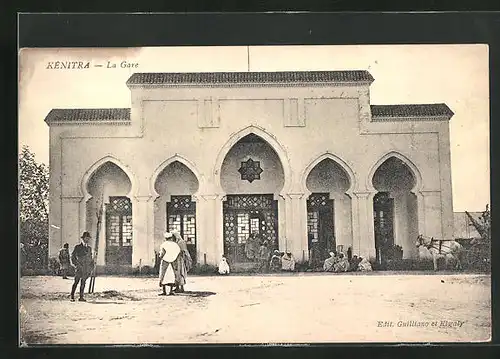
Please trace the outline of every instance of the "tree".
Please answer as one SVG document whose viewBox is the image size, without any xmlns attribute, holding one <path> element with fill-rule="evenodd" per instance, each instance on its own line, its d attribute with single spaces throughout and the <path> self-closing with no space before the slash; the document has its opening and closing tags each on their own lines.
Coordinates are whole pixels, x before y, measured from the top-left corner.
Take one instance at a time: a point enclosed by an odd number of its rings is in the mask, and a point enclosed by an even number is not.
<svg viewBox="0 0 500 359">
<path fill-rule="evenodd" d="M 480 226 L 481 224 L 482 234 L 483 238 L 487 240 L 491 240 L 491 219 L 489 205 L 486 205 L 486 209 L 483 213 L 482 212 Z"/>
<path fill-rule="evenodd" d="M 479 219 L 477 220 L 473 217 L 471 216 L 469 212 L 465 211 L 467 215 L 471 221 L 472 224 L 476 229 L 481 236 L 482 240 L 491 240 L 491 221 L 489 205 L 486 205 L 486 209 L 482 213 Z"/>
<path fill-rule="evenodd" d="M 24 245 L 28 246 L 28 262 L 36 261 L 39 265 L 43 266 L 46 262 L 49 226 L 48 218 L 49 188 L 49 172 L 47 166 L 42 163 L 37 163 L 34 153 L 30 150 L 28 146 L 23 146 L 19 158 L 19 205 L 20 227 L 20 240 Z"/>
</svg>

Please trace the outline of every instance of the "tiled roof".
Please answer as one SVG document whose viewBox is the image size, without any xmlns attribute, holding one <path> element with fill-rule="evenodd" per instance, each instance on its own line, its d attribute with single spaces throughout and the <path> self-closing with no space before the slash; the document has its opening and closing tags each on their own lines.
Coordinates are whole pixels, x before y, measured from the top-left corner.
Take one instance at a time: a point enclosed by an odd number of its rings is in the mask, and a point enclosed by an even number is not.
<svg viewBox="0 0 500 359">
<path fill-rule="evenodd" d="M 413 104 L 391 105 L 372 105 L 371 107 L 372 117 L 392 117 L 396 118 L 401 117 L 446 117 L 451 118 L 454 114 L 446 104 L 440 103 L 442 104 Z"/>
<path fill-rule="evenodd" d="M 90 122 L 103 121 L 130 121 L 130 108 L 102 108 L 98 109 L 52 109 L 44 120 L 48 123 L 53 122 L 82 122 L 86 121 Z"/>
<path fill-rule="evenodd" d="M 127 85 L 158 85 L 165 84 L 176 85 L 217 84 L 239 84 L 262 83 L 328 83 L 335 82 L 342 83 L 361 82 L 370 83 L 375 80 L 368 71 L 362 70 L 353 70 L 349 71 L 314 71 L 292 72 L 218 72 L 196 73 L 135 73 L 127 80 Z"/>
</svg>

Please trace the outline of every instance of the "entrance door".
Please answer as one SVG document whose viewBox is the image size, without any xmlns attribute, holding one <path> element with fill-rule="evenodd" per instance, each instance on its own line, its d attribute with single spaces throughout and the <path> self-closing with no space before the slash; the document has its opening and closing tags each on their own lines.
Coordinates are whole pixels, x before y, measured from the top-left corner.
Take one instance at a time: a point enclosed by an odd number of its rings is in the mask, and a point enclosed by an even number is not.
<svg viewBox="0 0 500 359">
<path fill-rule="evenodd" d="M 394 199 L 389 197 L 389 192 L 380 192 L 375 195 L 373 207 L 374 215 L 374 224 L 376 256 L 378 264 L 381 264 L 388 259 L 388 255 L 394 243 Z"/>
<path fill-rule="evenodd" d="M 183 239 L 186 239 L 188 250 L 195 264 L 196 262 L 196 202 L 193 202 L 191 196 L 187 195 L 179 196 L 171 195 L 171 201 L 167 203 L 166 214 L 167 212 L 167 227 L 168 231 L 176 231 L 180 233 Z"/>
<path fill-rule="evenodd" d="M 106 205 L 106 244 L 105 261 L 107 265 L 132 265 L 132 205 L 130 199 L 126 197 L 110 197 L 110 203 Z"/>
<path fill-rule="evenodd" d="M 250 266 L 258 262 L 258 254 L 260 245 L 266 240 L 270 250 L 278 249 L 278 211 L 277 202 L 271 193 L 264 195 L 228 195 L 227 200 L 223 203 L 224 231 L 224 254 L 231 264 L 240 264 L 244 263 Z"/>
<path fill-rule="evenodd" d="M 312 193 L 307 201 L 308 229 L 308 244 L 310 264 L 313 268 L 323 265 L 323 261 L 329 257 L 329 252 L 335 250 L 336 246 L 334 231 L 334 201 L 329 198 L 329 193 Z"/>
</svg>

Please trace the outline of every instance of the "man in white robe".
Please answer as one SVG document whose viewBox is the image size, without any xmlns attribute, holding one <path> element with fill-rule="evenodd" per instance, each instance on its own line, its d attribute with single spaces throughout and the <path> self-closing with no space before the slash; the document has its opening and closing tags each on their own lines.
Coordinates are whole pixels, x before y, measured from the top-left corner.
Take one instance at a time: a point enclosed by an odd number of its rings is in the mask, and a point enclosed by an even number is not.
<svg viewBox="0 0 500 359">
<path fill-rule="evenodd" d="M 167 286 L 171 287 L 168 295 L 174 295 L 174 289 L 177 283 L 176 278 L 175 270 L 174 266 L 180 253 L 180 248 L 175 241 L 172 233 L 166 232 L 164 235 L 165 239 L 160 248 L 160 257 L 159 285 L 162 289 L 162 293 L 158 295 L 167 296 L 166 287 Z"/>
<path fill-rule="evenodd" d="M 291 252 L 285 252 L 285 253 L 282 258 L 282 270 L 285 271 L 294 271 L 295 269 L 295 260 Z"/>
</svg>

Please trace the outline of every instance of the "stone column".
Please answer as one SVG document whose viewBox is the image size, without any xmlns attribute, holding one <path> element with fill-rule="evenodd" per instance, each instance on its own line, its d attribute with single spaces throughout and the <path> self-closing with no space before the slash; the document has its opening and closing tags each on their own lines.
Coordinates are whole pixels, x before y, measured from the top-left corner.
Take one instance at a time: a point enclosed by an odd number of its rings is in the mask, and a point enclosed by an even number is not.
<svg viewBox="0 0 500 359">
<path fill-rule="evenodd" d="M 286 226 L 286 202 L 283 196 L 279 195 L 275 195 L 275 199 L 277 199 L 278 207 L 278 242 L 280 251 L 287 251 L 292 247 L 287 237 Z"/>
<path fill-rule="evenodd" d="M 133 239 L 132 262 L 132 266 L 135 267 L 140 265 L 144 266 L 145 265 L 154 266 L 154 201 L 152 196 L 137 196 L 132 199 L 132 209 Z"/>
<path fill-rule="evenodd" d="M 370 192 L 355 192 L 353 198 L 353 232 L 354 236 L 353 243 L 353 254 L 356 254 L 368 259 L 376 257 L 375 248 L 374 223 L 373 216 L 373 198 L 376 192 Z"/>
<path fill-rule="evenodd" d="M 210 264 L 215 264 L 216 255 L 214 242 L 216 237 L 215 224 L 216 220 L 215 215 L 215 202 L 217 198 L 217 195 L 209 195 L 206 194 L 198 196 L 196 208 L 197 228 L 197 251 L 198 263 L 199 265 Z"/>
<path fill-rule="evenodd" d="M 87 201 L 92 197 L 88 195 L 83 197 L 82 198 L 79 203 L 79 234 L 83 233 L 83 231 L 88 231 L 87 226 Z"/>
<path fill-rule="evenodd" d="M 223 224 L 223 203 L 226 199 L 226 195 L 219 195 L 212 200 L 211 199 L 210 212 L 208 212 L 212 214 L 211 218 L 213 218 L 212 222 L 215 226 L 215 234 L 213 238 L 213 244 L 208 247 L 213 249 L 211 251 L 207 251 L 207 262 L 208 262 L 214 265 L 217 265 L 224 253 L 224 247 Z"/>
<path fill-rule="evenodd" d="M 284 212 L 285 216 L 286 236 L 288 243 L 288 250 L 291 251 L 297 262 L 307 261 L 309 257 L 308 252 L 307 225 L 306 227 L 307 209 L 306 198 L 305 193 L 289 193 L 285 195 L 285 210 Z"/>
</svg>

